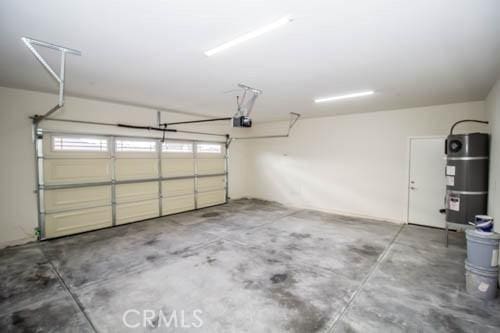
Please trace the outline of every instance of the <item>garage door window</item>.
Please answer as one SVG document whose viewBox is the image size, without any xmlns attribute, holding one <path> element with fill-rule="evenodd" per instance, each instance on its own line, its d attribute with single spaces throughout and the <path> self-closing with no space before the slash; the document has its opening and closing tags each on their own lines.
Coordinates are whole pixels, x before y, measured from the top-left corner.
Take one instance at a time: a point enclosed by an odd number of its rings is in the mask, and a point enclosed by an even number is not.
<svg viewBox="0 0 500 333">
<path fill-rule="evenodd" d="M 108 140 L 104 138 L 81 137 L 75 136 L 52 136 L 52 150 L 55 151 L 90 152 L 108 152 Z"/>
<path fill-rule="evenodd" d="M 192 153 L 193 149 L 193 145 L 191 143 L 173 142 L 167 142 L 163 144 L 162 149 L 163 152 L 174 153 Z"/>
<path fill-rule="evenodd" d="M 206 143 L 202 144 L 198 144 L 197 147 L 197 153 L 207 153 L 220 154 L 222 151 L 222 146 L 219 144 L 211 144 Z"/>
<path fill-rule="evenodd" d="M 119 152 L 156 152 L 156 143 L 155 141 L 133 140 L 116 140 L 116 151 Z"/>
</svg>

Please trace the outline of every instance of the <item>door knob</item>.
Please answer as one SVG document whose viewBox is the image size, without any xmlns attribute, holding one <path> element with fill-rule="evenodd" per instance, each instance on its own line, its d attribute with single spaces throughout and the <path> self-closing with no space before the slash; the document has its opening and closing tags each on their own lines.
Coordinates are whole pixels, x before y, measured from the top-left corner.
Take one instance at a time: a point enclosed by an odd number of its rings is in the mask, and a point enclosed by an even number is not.
<svg viewBox="0 0 500 333">
<path fill-rule="evenodd" d="M 412 186 L 409 188 L 412 190 L 416 190 L 416 187 Z"/>
</svg>

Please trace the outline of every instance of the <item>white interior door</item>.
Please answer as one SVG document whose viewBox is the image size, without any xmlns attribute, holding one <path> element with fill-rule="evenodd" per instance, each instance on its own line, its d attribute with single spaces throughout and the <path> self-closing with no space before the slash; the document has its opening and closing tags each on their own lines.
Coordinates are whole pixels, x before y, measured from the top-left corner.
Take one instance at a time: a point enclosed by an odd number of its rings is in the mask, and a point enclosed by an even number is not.
<svg viewBox="0 0 500 333">
<path fill-rule="evenodd" d="M 444 145 L 445 137 L 440 138 L 414 138 L 410 139 L 410 174 L 408 187 L 409 193 L 408 222 L 415 224 L 444 228 L 445 226 L 445 215 L 440 213 L 439 210 L 444 207 L 444 200 L 446 185 L 444 173 L 446 162 L 444 158 Z"/>
</svg>

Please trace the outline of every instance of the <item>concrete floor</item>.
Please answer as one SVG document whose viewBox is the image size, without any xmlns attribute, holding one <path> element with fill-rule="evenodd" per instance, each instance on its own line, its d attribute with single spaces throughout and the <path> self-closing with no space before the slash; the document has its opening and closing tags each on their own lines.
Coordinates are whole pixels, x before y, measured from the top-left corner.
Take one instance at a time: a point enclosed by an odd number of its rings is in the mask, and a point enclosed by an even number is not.
<svg viewBox="0 0 500 333">
<path fill-rule="evenodd" d="M 161 332 L 173 330 L 177 318 L 177 331 L 226 332 L 315 332 L 401 332 L 498 332 L 500 328 L 500 299 L 487 303 L 469 297 L 464 290 L 464 269 L 465 247 L 463 234 L 451 233 L 450 248 L 443 247 L 443 231 L 415 226 L 405 226 L 303 210 L 295 210 L 273 203 L 256 200 L 237 200 L 225 205 L 50 241 L 0 250 L 0 326 L 2 331 L 75 331 L 122 332 L 128 330 L 121 318 L 127 310 L 147 311 L 146 327 L 141 326 L 133 331 Z M 126 317 L 130 325 L 140 324 L 141 314 L 130 311 Z M 204 322 L 200 329 L 193 326 L 200 323 L 199 318 Z M 166 327 L 166 320 L 170 319 L 170 328 Z"/>
</svg>

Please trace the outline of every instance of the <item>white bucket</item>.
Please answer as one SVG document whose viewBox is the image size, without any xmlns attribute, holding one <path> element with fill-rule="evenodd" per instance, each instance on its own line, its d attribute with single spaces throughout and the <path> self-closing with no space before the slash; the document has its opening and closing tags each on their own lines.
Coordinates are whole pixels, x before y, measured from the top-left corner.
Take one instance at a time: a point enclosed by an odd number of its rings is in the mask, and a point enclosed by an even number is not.
<svg viewBox="0 0 500 333">
<path fill-rule="evenodd" d="M 482 269 L 497 268 L 499 261 L 499 250 L 500 234 L 492 233 L 489 234 L 480 232 L 476 230 L 466 230 L 467 248 L 467 259 L 469 263 Z"/>
<path fill-rule="evenodd" d="M 466 289 L 468 293 L 474 296 L 479 298 L 488 300 L 495 299 L 497 295 L 497 287 L 498 271 L 498 267 L 491 269 L 483 269 L 479 267 L 472 265 L 466 260 L 465 263 L 465 267 L 466 271 L 465 275 L 466 279 Z"/>
</svg>

